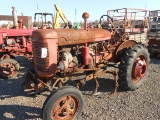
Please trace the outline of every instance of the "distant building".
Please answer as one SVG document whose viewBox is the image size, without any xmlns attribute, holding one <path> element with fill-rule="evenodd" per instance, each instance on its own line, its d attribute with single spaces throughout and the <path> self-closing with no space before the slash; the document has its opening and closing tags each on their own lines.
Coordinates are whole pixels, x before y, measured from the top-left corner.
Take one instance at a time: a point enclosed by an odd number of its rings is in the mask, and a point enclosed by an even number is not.
<svg viewBox="0 0 160 120">
<path fill-rule="evenodd" d="M 27 29 L 28 28 L 32 25 L 32 16 L 18 16 L 18 19 L 22 19 L 23 21 L 24 27 L 25 25 Z M 13 16 L 11 15 L 0 15 L 0 21 L 13 21 Z"/>
</svg>

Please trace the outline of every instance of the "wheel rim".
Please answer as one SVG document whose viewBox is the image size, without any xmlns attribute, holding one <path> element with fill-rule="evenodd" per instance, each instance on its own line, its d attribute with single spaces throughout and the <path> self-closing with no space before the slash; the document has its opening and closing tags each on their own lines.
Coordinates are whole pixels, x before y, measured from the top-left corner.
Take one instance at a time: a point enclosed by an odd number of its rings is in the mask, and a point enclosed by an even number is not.
<svg viewBox="0 0 160 120">
<path fill-rule="evenodd" d="M 137 57 L 133 65 L 132 72 L 132 80 L 134 83 L 138 83 L 144 76 L 147 70 L 147 66 L 145 57 L 142 55 L 138 57 Z"/>
<path fill-rule="evenodd" d="M 16 73 L 17 75 L 17 72 L 16 65 L 12 63 L 7 63 L 9 62 L 5 63 L 4 63 L 0 65 L 0 75 L 6 78 L 10 78 L 14 76 Z"/>
<path fill-rule="evenodd" d="M 65 96 L 58 100 L 55 104 L 52 110 L 52 119 L 55 120 L 55 119 L 62 120 L 69 120 L 73 119 L 76 115 L 77 111 L 78 113 L 79 107 L 79 101 L 75 96 L 69 95 L 67 96 Z"/>
</svg>

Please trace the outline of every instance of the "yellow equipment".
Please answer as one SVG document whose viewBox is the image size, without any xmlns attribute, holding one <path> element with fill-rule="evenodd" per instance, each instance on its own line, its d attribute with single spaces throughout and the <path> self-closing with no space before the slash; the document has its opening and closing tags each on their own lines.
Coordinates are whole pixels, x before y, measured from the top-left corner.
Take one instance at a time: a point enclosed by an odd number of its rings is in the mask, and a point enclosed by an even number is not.
<svg viewBox="0 0 160 120">
<path fill-rule="evenodd" d="M 7 27 L 5 28 L 9 29 L 11 24 L 11 22 L 8 22 Z"/>
<path fill-rule="evenodd" d="M 53 27 L 56 28 L 60 28 L 60 24 L 59 19 L 60 17 L 62 19 L 65 25 L 64 28 L 66 28 L 68 24 L 67 23 L 68 21 L 64 13 L 61 8 L 57 5 L 54 5 L 55 9 L 56 9 L 56 13 L 54 17 L 54 22 Z"/>
</svg>

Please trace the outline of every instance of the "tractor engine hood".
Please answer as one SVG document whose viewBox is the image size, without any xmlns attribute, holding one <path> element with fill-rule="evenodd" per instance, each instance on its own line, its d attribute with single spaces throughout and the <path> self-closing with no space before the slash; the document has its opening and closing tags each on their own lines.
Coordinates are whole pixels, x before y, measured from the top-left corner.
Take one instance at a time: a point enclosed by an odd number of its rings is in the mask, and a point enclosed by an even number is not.
<svg viewBox="0 0 160 120">
<path fill-rule="evenodd" d="M 57 39 L 58 41 L 58 46 L 71 45 L 76 44 L 80 44 L 89 42 L 93 42 L 107 40 L 111 39 L 111 33 L 108 31 L 103 29 L 95 28 L 91 28 L 87 31 L 83 29 L 78 30 L 70 29 L 41 29 L 35 30 L 32 32 L 32 36 L 33 40 L 32 38 L 33 42 L 35 40 L 42 39 L 40 40 L 47 39 Z"/>
</svg>

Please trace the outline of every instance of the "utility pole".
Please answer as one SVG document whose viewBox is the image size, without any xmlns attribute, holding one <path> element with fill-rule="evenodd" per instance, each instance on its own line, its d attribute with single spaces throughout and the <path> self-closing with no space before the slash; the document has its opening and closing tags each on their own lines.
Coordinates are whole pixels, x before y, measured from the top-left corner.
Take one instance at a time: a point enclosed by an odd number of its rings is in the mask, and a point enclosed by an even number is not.
<svg viewBox="0 0 160 120">
<path fill-rule="evenodd" d="M 36 0 L 37 6 L 37 13 L 38 11 L 38 0 Z"/>
<path fill-rule="evenodd" d="M 37 8 L 37 13 L 39 11 L 38 8 L 38 0 L 36 0 Z M 39 14 L 38 16 L 38 23 L 39 21 Z"/>
<path fill-rule="evenodd" d="M 145 11 L 147 8 L 147 0 L 145 3 Z"/>
<path fill-rule="evenodd" d="M 75 23 L 76 21 L 77 9 L 75 9 Z"/>
</svg>

